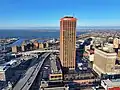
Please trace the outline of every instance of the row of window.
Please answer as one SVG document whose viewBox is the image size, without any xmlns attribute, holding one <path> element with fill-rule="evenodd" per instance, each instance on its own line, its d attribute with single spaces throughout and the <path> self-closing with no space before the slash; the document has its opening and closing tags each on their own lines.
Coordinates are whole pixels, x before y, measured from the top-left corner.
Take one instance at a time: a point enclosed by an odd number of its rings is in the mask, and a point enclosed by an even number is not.
<svg viewBox="0 0 120 90">
<path fill-rule="evenodd" d="M 62 80 L 62 75 L 58 75 L 60 76 L 52 76 L 51 75 L 50 80 Z"/>
<path fill-rule="evenodd" d="M 65 26 L 69 26 L 76 27 L 76 22 L 74 21 L 65 21 L 61 22 L 61 25 Z"/>
<path fill-rule="evenodd" d="M 63 37 L 68 38 L 72 37 L 75 38 L 75 32 L 71 32 L 73 33 L 69 32 L 69 33 L 64 31 L 63 33 Z"/>
<path fill-rule="evenodd" d="M 70 62 L 69 63 L 65 61 L 63 62 L 63 66 L 67 66 L 67 67 L 69 66 L 71 68 L 74 67 L 74 63 L 73 62 Z M 71 66 L 71 67 L 70 66 Z"/>
</svg>

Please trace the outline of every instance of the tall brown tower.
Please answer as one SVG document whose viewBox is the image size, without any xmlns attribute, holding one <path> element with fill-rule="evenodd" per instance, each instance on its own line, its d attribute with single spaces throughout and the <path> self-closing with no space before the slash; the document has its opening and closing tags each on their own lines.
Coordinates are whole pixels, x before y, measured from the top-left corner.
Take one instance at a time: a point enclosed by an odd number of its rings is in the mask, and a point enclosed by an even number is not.
<svg viewBox="0 0 120 90">
<path fill-rule="evenodd" d="M 60 23 L 60 59 L 63 67 L 71 69 L 75 69 L 75 65 L 76 51 L 76 47 L 75 49 L 76 43 L 76 23 L 77 19 L 73 17 L 69 17 L 67 16 L 63 18 L 61 18 Z"/>
</svg>

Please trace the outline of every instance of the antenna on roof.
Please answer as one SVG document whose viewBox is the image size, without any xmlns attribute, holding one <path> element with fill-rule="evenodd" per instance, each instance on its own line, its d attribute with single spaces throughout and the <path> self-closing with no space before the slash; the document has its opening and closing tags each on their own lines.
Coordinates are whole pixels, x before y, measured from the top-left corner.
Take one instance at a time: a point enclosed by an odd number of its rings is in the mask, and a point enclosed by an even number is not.
<svg viewBox="0 0 120 90">
<path fill-rule="evenodd" d="M 75 17 L 75 14 L 73 12 L 73 17 Z"/>
</svg>

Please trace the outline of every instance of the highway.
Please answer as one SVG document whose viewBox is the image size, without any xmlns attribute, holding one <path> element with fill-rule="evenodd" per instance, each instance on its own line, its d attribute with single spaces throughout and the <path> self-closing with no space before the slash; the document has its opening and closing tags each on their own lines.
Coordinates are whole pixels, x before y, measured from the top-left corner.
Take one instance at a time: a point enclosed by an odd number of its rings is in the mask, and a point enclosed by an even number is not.
<svg viewBox="0 0 120 90">
<path fill-rule="evenodd" d="M 18 83 L 15 85 L 15 87 L 13 88 L 13 90 L 29 90 L 29 89 L 33 83 L 44 62 L 48 56 L 50 55 L 50 53 L 45 53 L 45 54 L 43 54 L 42 56 L 38 58 L 38 60 L 35 60 L 32 62 L 31 67 L 27 70 L 27 72 L 25 73 L 25 76 L 19 80 Z M 35 63 L 35 64 L 34 63 Z M 34 65 L 33 64 L 34 64 Z"/>
<path fill-rule="evenodd" d="M 36 53 L 44 53 L 42 52 L 48 53 L 55 52 L 59 52 L 59 50 L 43 50 L 40 49 L 36 50 L 24 52 L 19 53 L 19 54 L 28 55 Z"/>
</svg>

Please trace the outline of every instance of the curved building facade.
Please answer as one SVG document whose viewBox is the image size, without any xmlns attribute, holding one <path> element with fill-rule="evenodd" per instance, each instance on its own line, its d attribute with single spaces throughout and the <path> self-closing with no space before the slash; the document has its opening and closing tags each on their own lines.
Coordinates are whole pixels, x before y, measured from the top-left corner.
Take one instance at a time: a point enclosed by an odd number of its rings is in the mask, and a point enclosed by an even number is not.
<svg viewBox="0 0 120 90">
<path fill-rule="evenodd" d="M 77 19 L 73 17 L 65 17 L 61 19 L 60 22 L 60 59 L 63 67 L 71 69 L 75 69 L 75 65 L 76 51 L 75 44 L 76 46 L 76 23 Z"/>
</svg>

